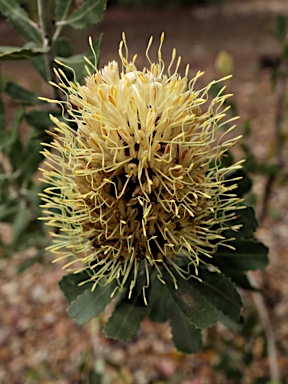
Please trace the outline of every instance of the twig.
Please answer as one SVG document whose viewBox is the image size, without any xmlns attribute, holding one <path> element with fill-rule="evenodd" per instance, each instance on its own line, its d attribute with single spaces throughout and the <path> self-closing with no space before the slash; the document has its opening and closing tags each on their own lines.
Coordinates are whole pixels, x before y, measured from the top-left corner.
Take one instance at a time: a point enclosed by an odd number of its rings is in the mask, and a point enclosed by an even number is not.
<svg viewBox="0 0 288 384">
<path fill-rule="evenodd" d="M 259 316 L 261 322 L 264 328 L 267 341 L 267 347 L 269 366 L 270 373 L 270 377 L 274 384 L 280 383 L 280 375 L 277 357 L 276 343 L 273 330 L 267 309 L 267 308 L 262 295 L 260 292 L 252 292 L 252 296 Z M 249 274 L 249 278 L 251 285 L 257 288 L 258 285 L 254 276 L 255 275 Z"/>
<path fill-rule="evenodd" d="M 286 79 L 287 75 L 284 65 L 279 68 L 279 74 L 277 79 L 276 102 L 276 109 L 274 122 L 275 144 L 276 160 L 276 164 L 279 170 L 283 167 L 284 163 L 282 146 L 281 127 L 285 111 L 285 99 Z M 267 214 L 269 200 L 271 195 L 273 185 L 276 177 L 276 173 L 272 173 L 267 179 L 265 184 L 261 211 L 259 215 L 259 223 L 263 222 Z"/>
<path fill-rule="evenodd" d="M 47 82 L 52 81 L 54 77 L 53 66 L 54 53 L 52 37 L 53 33 L 52 23 L 51 10 L 50 1 L 46 0 L 37 0 L 38 8 L 38 14 L 39 20 L 43 41 L 43 47 L 49 46 L 50 50 L 44 55 L 45 68 L 47 75 Z M 59 98 L 57 92 L 54 87 L 50 87 L 52 93 L 53 91 L 52 97 L 55 99 Z"/>
</svg>

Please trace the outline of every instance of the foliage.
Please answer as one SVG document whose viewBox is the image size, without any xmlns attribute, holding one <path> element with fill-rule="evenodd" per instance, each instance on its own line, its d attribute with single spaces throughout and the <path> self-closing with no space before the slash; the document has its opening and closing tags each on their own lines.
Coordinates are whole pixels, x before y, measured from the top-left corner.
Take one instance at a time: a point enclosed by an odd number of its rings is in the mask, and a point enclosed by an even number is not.
<svg viewBox="0 0 288 384">
<path fill-rule="evenodd" d="M 195 353 L 202 348 L 201 332 L 218 321 L 236 322 L 240 319 L 242 302 L 236 286 L 252 289 L 246 276 L 246 271 L 264 268 L 267 264 L 267 248 L 255 239 L 254 234 L 257 227 L 254 210 L 242 207 L 236 222 L 242 225 L 238 232 L 233 233 L 234 240 L 231 244 L 236 250 L 223 246 L 219 247 L 212 259 L 201 257 L 205 261 L 199 270 L 198 276 L 191 270 L 191 278 L 179 280 L 177 288 L 168 271 L 163 269 L 161 283 L 156 274 L 151 276 L 151 282 L 147 291 L 148 305 L 144 302 L 141 290 L 133 289 L 132 296 L 128 297 L 130 282 L 128 278 L 123 291 L 111 298 L 116 286 L 112 284 L 105 286 L 99 284 L 95 287 L 89 283 L 80 285 L 87 277 L 86 272 L 65 276 L 59 284 L 70 305 L 67 313 L 79 324 L 85 323 L 98 316 L 112 300 L 114 309 L 104 328 L 106 336 L 125 341 L 131 339 L 137 334 L 143 318 L 147 316 L 153 321 L 164 322 L 168 320 L 171 324 L 174 345 L 183 353 Z M 12 125 L 6 127 L 4 103 L 0 98 L 0 132 L 2 140 L 0 144 L 3 155 L 0 164 L 2 174 L 0 181 L 0 220 L 12 224 L 14 231 L 11 249 L 21 250 L 34 245 L 41 255 L 46 244 L 45 230 L 36 218 L 40 216 L 38 195 L 45 186 L 36 181 L 34 177 L 42 158 L 39 152 L 42 142 L 49 142 L 50 136 L 43 132 L 51 129 L 51 122 L 48 116 L 51 112 L 61 118 L 62 110 L 48 110 L 32 91 L 21 87 L 13 82 L 7 82 L 2 89 L 20 106 L 15 113 Z M 0 12 L 8 19 L 27 42 L 23 47 L 0 47 L 0 61 L 9 60 L 30 60 L 45 81 L 55 81 L 52 69 L 54 58 L 74 68 L 79 80 L 83 75 L 80 69 L 85 67 L 85 61 L 82 55 L 73 55 L 69 40 L 60 36 L 63 29 L 68 26 L 77 29 L 85 28 L 102 20 L 106 4 L 105 0 L 85 0 L 77 7 L 72 0 L 57 0 L 50 16 L 47 8 L 39 19 L 40 26 L 30 19 L 26 11 L 14 0 L 0 0 Z M 252 185 L 246 171 L 234 176 L 242 178 L 237 190 L 237 195 L 244 198 Z M 29 125 L 29 133 L 26 139 L 22 141 L 19 131 L 23 122 Z M 94 42 L 93 49 L 98 55 L 100 48 L 101 37 Z M 277 35 L 283 44 L 283 22 Z M 253 154 L 243 147 L 244 152 L 253 159 Z M 92 51 L 84 53 L 89 58 L 93 58 Z M 224 234 L 227 239 L 231 239 L 231 231 Z M 56 100 L 61 98 L 56 91 L 53 96 Z M 30 265 L 34 260 L 23 265 L 22 270 Z M 67 71 L 67 77 L 71 76 L 71 72 Z"/>
</svg>

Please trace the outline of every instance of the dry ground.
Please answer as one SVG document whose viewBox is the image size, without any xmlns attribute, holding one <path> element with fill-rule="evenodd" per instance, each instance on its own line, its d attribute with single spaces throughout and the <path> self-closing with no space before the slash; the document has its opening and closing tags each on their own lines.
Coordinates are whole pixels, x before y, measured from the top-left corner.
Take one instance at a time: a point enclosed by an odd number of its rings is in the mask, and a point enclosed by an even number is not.
<svg viewBox="0 0 288 384">
<path fill-rule="evenodd" d="M 85 361 L 91 361 L 86 356 L 93 354 L 97 357 L 98 368 L 104 370 L 114 383 L 133 383 L 138 384 L 153 383 L 214 384 L 239 383 L 238 379 L 229 381 L 223 372 L 215 372 L 213 366 L 217 365 L 218 354 L 211 349 L 195 356 L 185 356 L 176 352 L 171 344 L 168 324 L 154 326 L 146 320 L 136 340 L 126 344 L 105 340 L 96 322 L 82 327 L 76 326 L 66 313 L 67 304 L 57 285 L 62 273 L 57 265 L 51 264 L 49 255 L 45 264 L 35 265 L 22 275 L 16 275 L 16 270 L 27 254 L 16 254 L 11 260 L 0 259 L 0 382 L 4 384 L 73 384 L 80 383 L 80 368 Z M 203 9 L 167 10 L 108 10 L 104 22 L 90 33 L 96 37 L 100 31 L 104 32 L 101 65 L 116 57 L 122 30 L 126 32 L 131 55 L 139 53 L 139 66 L 145 63 L 145 48 L 150 35 L 157 37 L 165 30 L 164 58 L 168 56 L 174 46 L 183 58 L 183 68 L 188 62 L 191 67 L 190 76 L 199 69 L 206 71 L 206 82 L 219 75 L 215 69 L 215 58 L 220 50 L 225 50 L 234 57 L 234 76 L 229 85 L 229 90 L 235 94 L 234 100 L 237 104 L 241 118 L 237 128 L 240 133 L 244 119 L 251 118 L 253 131 L 250 142 L 260 162 L 270 157 L 273 139 L 275 108 L 275 95 L 271 88 L 269 71 L 260 68 L 260 59 L 263 54 L 277 53 L 277 46 L 268 32 L 274 25 L 277 11 L 288 13 L 287 1 L 232 1 L 225 5 Z M 256 274 L 256 278 L 263 290 L 278 347 L 278 359 L 282 377 L 288 377 L 288 293 L 287 186 L 281 187 L 277 186 L 272 194 L 271 207 L 278 213 L 276 219 L 269 215 L 258 230 L 258 237 L 271 247 L 270 258 L 271 262 L 267 270 Z M 41 86 L 40 79 L 26 62 L 16 64 L 6 63 L 2 68 L 4 80 L 13 80 L 41 94 L 47 93 L 47 86 Z M 254 362 L 248 369 L 243 365 L 243 384 L 254 383 L 257 378 L 269 374 L 267 358 L 261 356 L 262 347 L 261 340 L 256 338 L 253 348 Z M 214 328 L 211 333 L 221 349 L 221 338 L 231 338 L 231 345 L 235 342 L 236 348 L 241 349 L 246 341 L 222 329 Z M 11 27 L 0 20 L 0 45 L 12 45 L 18 39 Z M 87 33 L 79 33 L 74 39 L 75 50 L 81 51 L 86 43 Z M 254 176 L 254 191 L 261 197 L 263 182 L 262 178 Z M 251 298 L 247 293 L 244 297 L 246 307 L 254 306 Z M 13 115 L 13 107 L 7 99 L 9 109 L 8 120 Z M 286 162 L 288 165 L 288 150 L 286 146 Z M 287 118 L 284 124 L 287 136 Z"/>
</svg>

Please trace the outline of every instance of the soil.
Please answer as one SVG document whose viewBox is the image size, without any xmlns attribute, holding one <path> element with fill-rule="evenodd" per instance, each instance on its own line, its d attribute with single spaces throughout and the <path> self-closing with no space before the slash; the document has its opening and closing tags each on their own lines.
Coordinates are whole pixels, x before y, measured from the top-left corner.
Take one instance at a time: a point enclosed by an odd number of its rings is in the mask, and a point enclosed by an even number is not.
<svg viewBox="0 0 288 384">
<path fill-rule="evenodd" d="M 106 339 L 101 331 L 101 324 L 106 315 L 98 321 L 79 327 L 65 313 L 68 306 L 57 284 L 63 274 L 58 264 L 52 264 L 49 254 L 43 263 L 34 265 L 22 274 L 17 274 L 17 269 L 26 257 L 31 256 L 36 250 L 30 249 L 7 259 L 0 259 L 0 325 L 0 382 L 4 384 L 80 384 L 85 373 L 94 366 L 93 355 L 98 372 L 103 372 L 105 383 L 125 383 L 223 384 L 234 383 L 253 384 L 260 378 L 269 377 L 269 363 L 261 333 L 265 324 L 256 321 L 256 329 L 249 340 L 219 326 L 213 327 L 205 336 L 208 348 L 196 355 L 183 355 L 174 349 L 168 324 L 153 324 L 145 320 L 135 340 L 124 344 Z M 73 42 L 76 53 L 88 49 L 87 36 L 97 37 L 100 32 L 104 32 L 100 66 L 116 58 L 122 30 L 127 36 L 130 57 L 138 53 L 137 63 L 139 67 L 147 64 L 145 56 L 146 45 L 151 35 L 158 39 L 163 30 L 166 36 L 163 51 L 164 62 L 169 61 L 172 49 L 176 46 L 178 54 L 182 56 L 181 70 L 190 65 L 189 76 L 193 76 L 199 69 L 205 71 L 204 82 L 221 77 L 214 64 L 219 51 L 225 51 L 234 59 L 233 77 L 228 86 L 228 91 L 233 93 L 240 117 L 237 129 L 238 133 L 243 134 L 243 122 L 250 118 L 252 132 L 248 142 L 259 161 L 275 161 L 274 139 L 276 104 L 276 94 L 271 83 L 269 68 L 263 68 L 263 58 L 279 54 L 277 45 L 269 31 L 274 28 L 277 13 L 288 14 L 288 1 L 231 1 L 204 7 L 166 10 L 138 9 L 108 9 L 103 24 L 89 31 L 73 34 Z M 277 346 L 279 370 L 284 383 L 288 375 L 288 241 L 286 236 L 288 222 L 287 187 L 275 183 L 269 204 L 268 214 L 258 230 L 257 235 L 270 249 L 270 266 L 264 271 L 254 273 L 253 277 L 261 288 Z M 13 80 L 39 94 L 48 95 L 49 90 L 28 62 L 4 62 L 1 66 L 4 81 Z M 21 41 L 11 26 L 2 18 L 0 24 L 0 45 L 17 45 Z M 254 189 L 259 201 L 257 207 L 260 212 L 265 176 L 253 175 Z M 231 362 L 241 370 L 244 378 L 228 378 L 228 365 L 223 363 L 226 351 Z M 246 314 L 252 314 L 255 308 L 255 302 L 251 294 L 243 293 Z M 8 110 L 7 121 L 11 120 L 16 107 L 5 97 Z M 2 236 L 9 242 L 10 229 L 2 225 Z M 287 144 L 283 151 L 287 173 L 288 157 Z M 158 42 L 151 49 L 151 60 L 156 56 Z M 285 138 L 287 134 L 287 115 L 282 124 Z M 252 362 L 248 365 L 248 349 L 252 354 Z"/>
</svg>

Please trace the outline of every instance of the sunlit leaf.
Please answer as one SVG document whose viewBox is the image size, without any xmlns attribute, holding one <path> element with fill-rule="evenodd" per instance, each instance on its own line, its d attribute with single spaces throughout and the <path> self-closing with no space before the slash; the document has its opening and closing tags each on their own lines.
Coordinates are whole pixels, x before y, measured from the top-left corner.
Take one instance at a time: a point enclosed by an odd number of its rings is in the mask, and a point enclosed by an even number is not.
<svg viewBox="0 0 288 384">
<path fill-rule="evenodd" d="M 36 56 L 42 55 L 47 52 L 48 52 L 50 48 L 48 47 L 42 48 L 32 47 L 34 48 L 16 47 L 10 47 L 0 46 L 0 61 L 21 60 L 27 60 L 32 58 Z"/>
<path fill-rule="evenodd" d="M 66 26 L 68 25 L 78 29 L 86 28 L 92 25 L 98 24 L 102 20 L 106 6 L 107 0 L 85 0 L 67 19 L 56 23 L 56 25 Z"/>
<path fill-rule="evenodd" d="M 75 320 L 77 324 L 81 325 L 88 322 L 93 318 L 98 316 L 102 312 L 103 312 L 108 303 L 111 301 L 111 295 L 114 290 L 116 286 L 116 281 L 102 287 L 99 283 L 96 287 L 93 292 L 89 289 L 72 301 L 68 311 L 69 316 Z"/>
<path fill-rule="evenodd" d="M 0 0 L 0 13 L 7 17 L 16 29 L 25 39 L 29 41 L 33 41 L 38 44 L 42 45 L 42 37 L 39 29 L 36 23 L 31 20 L 26 12 L 19 4 L 16 0 Z"/>
<path fill-rule="evenodd" d="M 199 292 L 190 282 L 181 278 L 177 279 L 178 289 L 175 289 L 174 285 L 171 279 L 166 272 L 166 275 L 167 286 L 175 308 L 175 311 L 179 310 L 188 320 L 190 323 L 194 324 L 196 328 L 204 329 L 210 326 L 218 321 L 218 315 L 217 311 L 211 303 L 203 296 Z"/>
</svg>

